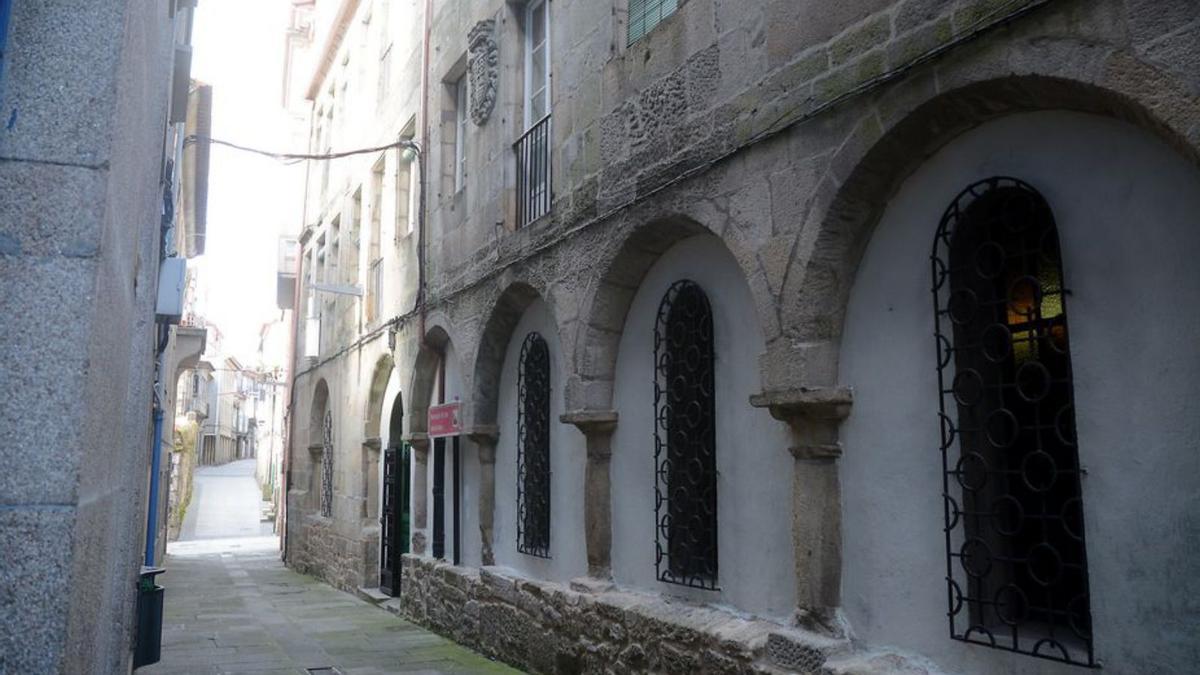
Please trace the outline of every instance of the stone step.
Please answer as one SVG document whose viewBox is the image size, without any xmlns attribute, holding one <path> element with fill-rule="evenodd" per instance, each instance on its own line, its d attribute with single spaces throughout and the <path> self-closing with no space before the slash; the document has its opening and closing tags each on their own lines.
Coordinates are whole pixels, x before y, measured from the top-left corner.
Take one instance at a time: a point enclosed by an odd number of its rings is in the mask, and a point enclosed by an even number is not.
<svg viewBox="0 0 1200 675">
<path fill-rule="evenodd" d="M 356 595 L 366 601 L 376 605 L 379 605 L 384 602 L 391 599 L 391 596 L 384 593 L 377 587 L 368 588 L 358 587 Z"/>
</svg>

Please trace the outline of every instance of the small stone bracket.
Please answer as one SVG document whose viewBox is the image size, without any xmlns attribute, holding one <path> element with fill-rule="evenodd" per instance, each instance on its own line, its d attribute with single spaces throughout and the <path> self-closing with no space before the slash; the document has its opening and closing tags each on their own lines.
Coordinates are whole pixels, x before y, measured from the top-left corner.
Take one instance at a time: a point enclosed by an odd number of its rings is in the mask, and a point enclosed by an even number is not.
<svg viewBox="0 0 1200 675">
<path fill-rule="evenodd" d="M 382 448 L 382 443 L 381 438 L 377 437 L 370 437 L 363 440 L 363 446 L 371 450 L 378 451 Z"/>
</svg>

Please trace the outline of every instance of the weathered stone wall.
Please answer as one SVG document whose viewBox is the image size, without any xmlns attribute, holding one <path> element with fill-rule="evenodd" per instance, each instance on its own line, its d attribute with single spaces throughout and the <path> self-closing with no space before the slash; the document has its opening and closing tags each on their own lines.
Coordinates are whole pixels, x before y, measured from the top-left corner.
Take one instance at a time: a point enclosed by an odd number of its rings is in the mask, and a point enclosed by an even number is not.
<svg viewBox="0 0 1200 675">
<path fill-rule="evenodd" d="M 433 22 L 427 185 L 427 313 L 399 315 L 394 359 L 405 385 L 406 431 L 422 431 L 437 362 L 432 348 L 451 343 L 459 358 L 468 430 L 495 424 L 499 375 L 511 331 L 535 297 L 544 300 L 557 325 L 564 366 L 563 409 L 581 419 L 617 426 L 623 402 L 614 396 L 616 357 L 630 304 L 650 267 L 672 246 L 693 234 L 713 234 L 730 251 L 746 281 L 767 347 L 758 362 L 763 391 L 795 393 L 798 403 L 764 395 L 758 401 L 791 422 L 795 446 L 764 449 L 797 457 L 791 504 L 781 504 L 778 516 L 792 526 L 797 575 L 797 619 L 836 632 L 854 629 L 839 623 L 841 509 L 864 508 L 839 498 L 837 423 L 851 412 L 851 394 L 837 386 L 844 310 L 863 249 L 896 187 L 938 148 L 987 121 L 1022 111 L 1066 109 L 1126 120 L 1161 139 L 1194 163 L 1200 143 L 1200 72 L 1195 69 L 1200 10 L 1191 0 L 868 0 L 833 3 L 727 0 L 691 0 L 645 38 L 627 49 L 622 42 L 619 1 L 556 0 L 552 18 L 554 206 L 549 217 L 514 230 L 512 202 L 516 179 L 511 144 L 522 132 L 522 35 L 520 2 L 439 3 Z M 631 649 L 627 639 L 592 633 L 610 596 L 571 595 L 571 589 L 409 559 L 403 603 L 410 616 L 533 671 L 577 669 Z M 453 102 L 448 84 L 461 72 L 471 28 L 493 19 L 498 50 L 497 99 L 484 126 L 468 125 L 466 189 L 452 190 Z M 634 593 L 647 606 L 662 608 L 660 637 L 685 624 L 689 605 Z M 895 670 L 902 656 L 834 657 L 826 667 Z M 620 499 L 622 486 L 586 481 L 564 489 Z M 575 601 L 590 608 L 579 632 L 564 636 L 555 617 L 578 616 Z M 751 668 L 770 668 L 755 646 L 749 656 L 713 651 Z M 609 559 L 594 567 L 591 547 L 611 534 L 588 530 L 589 573 L 604 576 Z M 369 399 L 364 386 L 346 378 L 341 404 Z M 613 450 L 588 436 L 589 478 L 594 460 Z M 528 642 L 553 635 L 558 647 L 533 653 Z M 362 357 L 346 356 L 338 368 L 361 372 Z M 485 619 L 503 630 L 498 644 L 482 627 Z M 469 482 L 464 487 L 472 504 L 485 488 Z M 787 417 L 791 403 L 817 418 Z M 587 516 L 588 528 L 608 527 L 607 518 Z M 417 509 L 416 531 L 427 525 L 429 510 Z M 664 648 L 654 662 L 665 669 L 673 651 Z M 702 654 L 708 643 L 684 640 Z M 806 462 L 822 467 L 805 479 Z"/>
<path fill-rule="evenodd" d="M 347 590 L 378 585 L 379 528 L 378 505 L 368 505 L 369 498 L 378 499 L 378 491 L 379 427 L 389 411 L 383 399 L 384 390 L 377 380 L 391 372 L 392 357 L 385 332 L 359 344 L 351 354 L 332 355 L 306 367 L 298 376 L 292 413 L 286 500 L 288 505 L 286 563 Z M 321 430 L 312 419 L 315 387 L 321 381 L 327 388 L 326 404 L 334 415 L 333 517 L 320 516 L 319 451 L 313 451 L 320 444 Z M 397 338 L 396 358 L 414 359 L 407 349 L 416 347 L 415 341 L 404 331 Z"/>
<path fill-rule="evenodd" d="M 404 556 L 401 611 L 404 616 L 494 658 L 534 673 L 740 673 L 821 672 L 829 659 L 847 652 L 849 643 L 769 622 L 740 617 L 730 612 L 645 593 L 605 588 L 599 589 L 526 579 L 503 567 L 463 568 L 408 555 Z"/>
<path fill-rule="evenodd" d="M 300 572 L 313 575 L 342 590 L 353 592 L 362 585 L 366 554 L 364 541 L 340 535 L 329 519 L 309 515 L 292 535 L 303 541 L 303 546 L 291 550 L 288 561 L 289 565 Z"/>
<path fill-rule="evenodd" d="M 10 393 L 0 404 L 0 427 L 6 435 L 0 465 L 0 673 L 118 673 L 130 670 L 136 580 L 143 554 L 155 340 L 153 314 L 157 281 L 163 147 L 173 48 L 167 3 L 140 0 L 98 3 L 49 2 L 14 3 L 3 65 L 5 125 L 0 132 L 0 363 L 0 386 Z"/>
</svg>

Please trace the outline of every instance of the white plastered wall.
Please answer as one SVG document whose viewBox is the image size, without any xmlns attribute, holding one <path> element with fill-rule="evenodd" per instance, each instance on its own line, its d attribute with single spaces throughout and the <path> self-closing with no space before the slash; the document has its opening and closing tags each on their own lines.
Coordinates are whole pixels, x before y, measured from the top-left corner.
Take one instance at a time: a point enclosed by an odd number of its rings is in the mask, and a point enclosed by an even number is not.
<svg viewBox="0 0 1200 675">
<path fill-rule="evenodd" d="M 750 407 L 749 397 L 761 390 L 757 361 L 765 346 L 751 293 L 734 258 L 716 237 L 704 235 L 684 240 L 666 252 L 648 272 L 631 304 L 620 341 L 615 384 L 615 403 L 620 419 L 613 438 L 612 477 L 612 560 L 614 579 L 618 584 L 732 607 L 743 612 L 778 618 L 787 618 L 795 607 L 794 553 L 791 532 L 791 485 L 793 464 L 786 427 L 763 410 Z M 716 443 L 718 478 L 718 574 L 721 591 L 697 591 L 657 581 L 655 573 L 655 498 L 653 366 L 654 324 L 660 302 L 671 284 L 680 279 L 691 279 L 707 293 L 713 311 L 716 358 Z"/>
<path fill-rule="evenodd" d="M 1066 283 L 1080 459 L 1087 472 L 1082 482 L 1096 653 L 1111 673 L 1191 672 L 1200 653 L 1200 557 L 1200 344 L 1200 172 L 1172 150 L 1136 127 L 1102 118 L 1061 111 L 1018 115 L 991 122 L 953 141 L 908 178 L 890 203 L 865 252 L 850 299 L 841 353 L 840 382 L 854 388 L 855 403 L 842 431 L 842 463 L 844 554 L 843 594 L 846 613 L 860 638 L 920 652 L 957 672 L 1078 674 L 1077 668 L 952 641 L 948 637 L 936 371 L 929 254 L 940 216 L 959 192 L 972 182 L 1000 174 L 1030 182 L 1047 200 L 1058 224 Z"/>
<path fill-rule="evenodd" d="M 583 493 L 586 452 L 584 436 L 577 430 L 558 421 L 563 409 L 561 351 L 555 322 L 546 304 L 539 298 L 528 307 L 513 332 L 506 350 L 499 383 L 497 418 L 499 433 L 496 460 L 495 512 L 493 544 L 497 565 L 509 567 L 526 576 L 545 580 L 564 581 L 587 574 Z M 551 456 L 551 559 L 543 559 L 517 552 L 517 446 L 518 373 L 521 349 L 528 334 L 536 331 L 545 339 L 550 351 L 551 377 L 550 434 Z"/>
</svg>

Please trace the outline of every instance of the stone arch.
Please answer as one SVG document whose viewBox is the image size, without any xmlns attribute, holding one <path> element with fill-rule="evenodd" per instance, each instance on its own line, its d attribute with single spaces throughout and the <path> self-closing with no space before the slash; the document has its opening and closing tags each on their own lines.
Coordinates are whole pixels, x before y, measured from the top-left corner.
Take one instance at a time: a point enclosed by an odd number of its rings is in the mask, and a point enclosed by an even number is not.
<svg viewBox="0 0 1200 675">
<path fill-rule="evenodd" d="M 384 398 L 391 373 L 394 367 L 394 360 L 390 354 L 385 354 L 377 362 L 371 377 L 365 414 L 363 435 L 363 439 L 379 439 L 386 402 Z"/>
<path fill-rule="evenodd" d="M 737 255 L 726 238 L 690 217 L 677 214 L 654 219 L 634 228 L 599 266 L 603 271 L 593 282 L 580 313 L 580 324 L 574 338 L 573 369 L 566 386 L 567 411 L 608 410 L 613 406 L 614 381 L 618 347 L 629 308 L 645 275 L 662 255 L 677 243 L 696 235 L 712 235 L 733 255 L 755 298 L 760 321 L 765 308 L 772 307 L 773 303 L 758 296 L 758 289 L 748 282 L 755 270 L 748 269 L 746 258 Z"/>
<path fill-rule="evenodd" d="M 409 407 L 404 421 L 410 434 L 426 433 L 427 429 L 427 411 L 437 380 L 438 366 L 447 345 L 452 342 L 445 321 L 434 321 L 427 327 L 419 348 L 413 367 L 408 399 Z"/>
<path fill-rule="evenodd" d="M 958 136 L 988 121 L 1016 113 L 1044 110 L 1066 110 L 1100 115 L 1131 123 L 1152 133 L 1200 165 L 1200 156 L 1179 130 L 1131 95 L 1077 80 L 1039 75 L 1004 76 L 968 84 L 918 103 L 886 129 L 879 129 L 880 112 L 872 111 L 844 143 L 844 151 L 859 153 L 857 157 L 835 156 L 801 237 L 783 289 L 782 303 L 785 321 L 784 335 L 769 345 L 764 372 L 766 389 L 802 386 L 829 386 L 836 380 L 838 349 L 848 298 L 863 251 L 894 192 L 929 156 Z M 835 176 L 839 166 L 851 167 L 844 177 Z M 903 82 L 897 87 L 920 86 Z"/>
<path fill-rule="evenodd" d="M 545 294 L 526 282 L 517 281 L 508 285 L 497 298 L 485 323 L 476 353 L 471 385 L 473 422 L 477 425 L 496 425 L 499 384 L 506 351 L 514 330 L 529 306 L 537 299 L 547 300 Z M 547 307 L 553 317 L 553 309 L 547 302 Z"/>
</svg>

